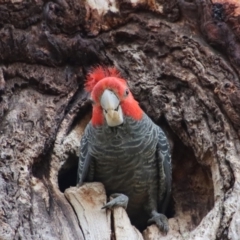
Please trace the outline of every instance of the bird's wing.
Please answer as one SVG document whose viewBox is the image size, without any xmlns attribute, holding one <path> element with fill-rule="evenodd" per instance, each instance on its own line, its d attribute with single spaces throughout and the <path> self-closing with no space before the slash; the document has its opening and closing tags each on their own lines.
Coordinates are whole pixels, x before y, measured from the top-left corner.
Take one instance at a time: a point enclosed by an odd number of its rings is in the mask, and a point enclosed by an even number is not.
<svg viewBox="0 0 240 240">
<path fill-rule="evenodd" d="M 169 146 L 168 140 L 165 134 L 159 126 L 158 142 L 157 147 L 158 164 L 159 168 L 159 191 L 160 209 L 162 213 L 165 213 L 166 209 L 167 209 L 171 193 L 172 172 L 171 161 L 170 147 Z"/>
<path fill-rule="evenodd" d="M 87 134 L 88 136 L 88 125 L 81 139 L 80 146 L 80 152 L 78 168 L 77 179 L 77 185 L 80 186 L 81 186 L 86 179 L 89 171 L 89 167 L 91 162 L 93 161 L 93 157 L 89 154 L 88 147 L 89 144 Z"/>
</svg>

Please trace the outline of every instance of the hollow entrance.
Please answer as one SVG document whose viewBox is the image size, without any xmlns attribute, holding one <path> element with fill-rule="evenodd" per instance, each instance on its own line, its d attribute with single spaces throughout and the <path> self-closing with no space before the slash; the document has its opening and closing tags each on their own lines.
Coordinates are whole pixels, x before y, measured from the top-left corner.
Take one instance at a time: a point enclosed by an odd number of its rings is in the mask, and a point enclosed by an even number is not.
<svg viewBox="0 0 240 240">
<path fill-rule="evenodd" d="M 77 178 L 78 160 L 78 156 L 71 154 L 65 162 L 61 168 L 58 174 L 58 182 L 60 191 L 63 192 L 68 188 L 72 186 L 76 186 L 77 182 Z"/>
<path fill-rule="evenodd" d="M 175 211 L 176 215 L 183 219 L 183 221 L 186 221 L 186 225 L 189 231 L 193 230 L 195 228 L 214 206 L 214 190 L 212 178 L 211 171 L 210 167 L 204 166 L 198 163 L 195 157 L 192 149 L 186 146 L 175 136 L 174 143 L 174 148 L 172 156 L 173 166 L 173 171 L 172 196 L 174 200 Z"/>
</svg>

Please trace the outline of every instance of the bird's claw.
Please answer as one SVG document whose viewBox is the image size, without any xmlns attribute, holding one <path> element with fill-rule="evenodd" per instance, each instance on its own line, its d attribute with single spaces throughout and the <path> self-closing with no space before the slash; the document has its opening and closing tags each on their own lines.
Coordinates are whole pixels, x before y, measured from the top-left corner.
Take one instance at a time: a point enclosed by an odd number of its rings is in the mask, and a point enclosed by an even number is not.
<svg viewBox="0 0 240 240">
<path fill-rule="evenodd" d="M 150 224 L 155 223 L 157 225 L 161 232 L 164 232 L 162 233 L 167 234 L 169 230 L 168 218 L 163 214 L 157 213 L 155 213 L 152 217 L 152 218 L 148 220 L 149 225 Z"/>
<path fill-rule="evenodd" d="M 102 209 L 112 209 L 112 208 L 120 206 L 124 208 L 125 210 L 127 207 L 128 201 L 128 197 L 126 195 L 122 194 L 119 194 L 118 193 L 110 195 L 110 199 L 112 198 L 114 198 L 107 203 L 107 204 L 102 207 Z"/>
</svg>

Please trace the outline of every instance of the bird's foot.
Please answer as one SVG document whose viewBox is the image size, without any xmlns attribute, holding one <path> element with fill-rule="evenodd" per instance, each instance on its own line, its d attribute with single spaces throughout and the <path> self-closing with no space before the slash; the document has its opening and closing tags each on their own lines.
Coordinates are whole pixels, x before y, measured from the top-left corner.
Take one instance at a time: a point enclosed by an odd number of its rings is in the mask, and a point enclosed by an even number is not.
<svg viewBox="0 0 240 240">
<path fill-rule="evenodd" d="M 161 232 L 164 232 L 162 233 L 167 234 L 169 230 L 168 218 L 163 214 L 159 213 L 158 213 L 154 211 L 152 214 L 152 218 L 148 220 L 149 225 L 150 224 L 155 223 L 157 225 Z"/>
<path fill-rule="evenodd" d="M 122 194 L 119 194 L 118 193 L 110 195 L 110 200 L 111 198 L 113 199 L 109 201 L 106 205 L 101 208 L 104 209 L 112 209 L 112 208 L 120 206 L 124 208 L 125 210 L 127 207 L 128 201 L 128 197 L 126 195 Z"/>
</svg>

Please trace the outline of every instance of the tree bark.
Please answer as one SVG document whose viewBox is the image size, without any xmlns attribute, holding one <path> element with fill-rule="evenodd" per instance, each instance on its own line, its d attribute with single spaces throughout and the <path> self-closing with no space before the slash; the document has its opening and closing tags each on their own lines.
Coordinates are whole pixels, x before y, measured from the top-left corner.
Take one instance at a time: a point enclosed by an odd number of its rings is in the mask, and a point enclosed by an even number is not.
<svg viewBox="0 0 240 240">
<path fill-rule="evenodd" d="M 54 1 L 0 0 L 0 177 L 0 239 L 97 239 L 94 233 L 101 234 L 98 239 L 125 239 L 129 236 L 136 239 L 239 239 L 240 205 L 239 201 L 240 185 L 240 129 L 240 15 L 240 5 L 237 0 L 201 0 L 189 1 L 179 0 L 133 1 L 127 0 L 75 1 Z M 167 236 L 163 236 L 155 226 L 150 226 L 141 234 L 128 221 L 125 211 L 121 208 L 107 213 L 97 210 L 106 199 L 103 187 L 95 188 L 97 183 L 84 186 L 92 194 L 88 195 L 82 189 L 75 189 L 80 140 L 85 127 L 91 117 L 91 106 L 88 100 L 88 94 L 83 90 L 85 76 L 90 69 L 98 64 L 117 67 L 129 84 L 131 90 L 145 112 L 164 129 L 171 143 L 173 170 L 172 197 L 168 212 L 170 230 Z M 87 197 L 94 197 L 95 202 L 92 209 Z M 103 231 L 94 224 L 101 218 Z M 96 219 L 92 214 L 96 209 Z M 124 225 L 120 225 L 124 218 Z"/>
</svg>

